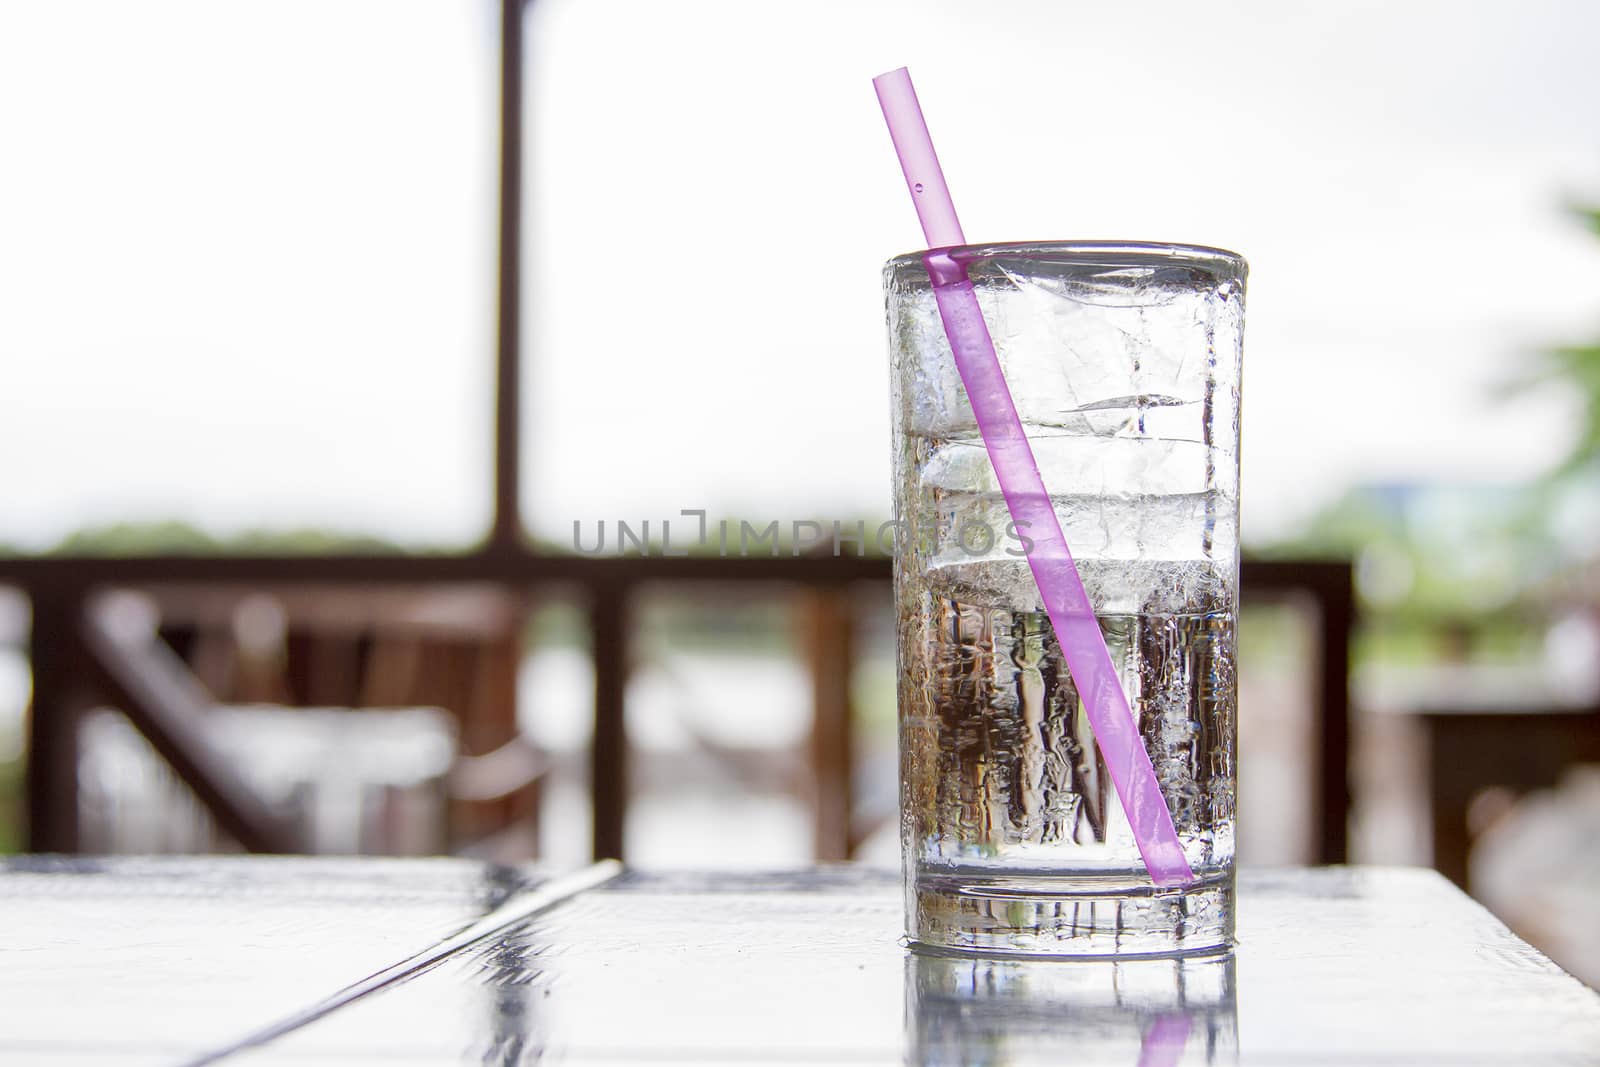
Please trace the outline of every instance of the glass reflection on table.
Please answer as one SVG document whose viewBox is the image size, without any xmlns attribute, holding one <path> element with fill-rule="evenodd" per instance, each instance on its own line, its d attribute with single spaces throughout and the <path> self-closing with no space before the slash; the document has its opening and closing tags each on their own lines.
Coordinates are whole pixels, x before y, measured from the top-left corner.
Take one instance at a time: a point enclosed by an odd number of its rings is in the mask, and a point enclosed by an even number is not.
<svg viewBox="0 0 1600 1067">
<path fill-rule="evenodd" d="M 1206 957 L 1127 960 L 1028 960 L 967 957 L 908 950 L 905 962 L 907 1063 L 921 1065 L 1116 1064 L 1131 1067 L 1174 1067 L 1181 1064 L 1233 1064 L 1238 1058 L 1235 958 L 1230 954 Z"/>
</svg>

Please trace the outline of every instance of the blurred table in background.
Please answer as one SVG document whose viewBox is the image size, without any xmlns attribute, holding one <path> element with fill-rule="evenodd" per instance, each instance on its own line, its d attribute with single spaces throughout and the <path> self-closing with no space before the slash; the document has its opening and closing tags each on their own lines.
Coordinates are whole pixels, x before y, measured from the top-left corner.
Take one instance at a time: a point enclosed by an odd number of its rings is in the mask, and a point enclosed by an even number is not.
<svg viewBox="0 0 1600 1067">
<path fill-rule="evenodd" d="M 1434 867 L 1461 887 L 1469 888 L 1469 858 L 1474 836 L 1472 806 L 1487 790 L 1500 790 L 1512 796 L 1555 786 L 1565 770 L 1586 762 L 1600 763 L 1600 710 L 1581 707 L 1560 707 L 1547 709 L 1507 710 L 1437 708 L 1424 710 L 1417 716 L 1425 737 Z"/>
<path fill-rule="evenodd" d="M 219 706 L 207 712 L 213 744 L 306 848 L 315 854 L 438 855 L 449 849 L 449 778 L 459 762 L 454 718 L 439 708 L 291 708 L 268 706 Z M 101 709 L 86 715 L 80 726 L 79 833 L 84 851 L 92 854 L 211 853 L 231 851 L 231 841 L 136 728 L 117 712 Z"/>
<path fill-rule="evenodd" d="M 1254 872 L 1241 876 L 1239 948 L 1233 955 L 1183 960 L 1027 962 L 918 955 L 901 947 L 898 876 L 853 866 L 768 875 L 630 873 L 449 953 L 439 962 L 251 1047 L 248 1037 L 455 933 L 487 913 L 550 889 L 537 870 L 453 860 L 206 858 L 156 860 L 16 857 L 0 871 L 4 955 L 0 1062 L 37 1064 L 176 1064 L 209 1054 L 240 1064 L 476 1064 L 673 1062 L 1174 1064 L 1181 1063 L 1600 1063 L 1600 996 L 1565 974 L 1433 872 L 1348 868 Z"/>
</svg>

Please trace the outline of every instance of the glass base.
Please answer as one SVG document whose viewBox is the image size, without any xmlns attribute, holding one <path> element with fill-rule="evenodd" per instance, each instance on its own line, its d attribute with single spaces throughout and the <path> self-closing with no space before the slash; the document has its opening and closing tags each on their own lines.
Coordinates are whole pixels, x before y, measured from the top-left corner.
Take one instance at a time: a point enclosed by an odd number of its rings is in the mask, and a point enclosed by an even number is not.
<svg viewBox="0 0 1600 1067">
<path fill-rule="evenodd" d="M 1168 956 L 1223 951 L 1233 945 L 1235 881 L 1231 871 L 1210 872 L 1185 888 L 1156 888 L 1143 871 L 1126 875 L 1041 873 L 996 874 L 991 870 L 942 868 L 915 874 L 908 901 L 907 932 L 912 944 L 930 949 L 1002 955 L 1070 957 Z"/>
</svg>

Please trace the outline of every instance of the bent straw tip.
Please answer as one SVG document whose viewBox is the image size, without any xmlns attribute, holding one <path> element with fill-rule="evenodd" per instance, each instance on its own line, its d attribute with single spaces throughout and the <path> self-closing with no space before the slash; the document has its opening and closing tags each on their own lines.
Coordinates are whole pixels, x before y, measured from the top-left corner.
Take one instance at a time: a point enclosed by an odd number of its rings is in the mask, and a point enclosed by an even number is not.
<svg viewBox="0 0 1600 1067">
<path fill-rule="evenodd" d="M 875 86 L 889 79 L 895 79 L 908 74 L 908 68 L 903 66 L 874 77 L 872 80 Z"/>
</svg>

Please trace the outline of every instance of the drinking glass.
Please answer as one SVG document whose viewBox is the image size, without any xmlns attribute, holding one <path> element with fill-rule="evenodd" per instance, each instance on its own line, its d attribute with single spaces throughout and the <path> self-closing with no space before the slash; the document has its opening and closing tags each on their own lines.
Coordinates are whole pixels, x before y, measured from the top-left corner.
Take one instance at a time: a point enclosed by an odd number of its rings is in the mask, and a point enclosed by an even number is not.
<svg viewBox="0 0 1600 1067">
<path fill-rule="evenodd" d="M 1235 637 L 1238 590 L 1238 422 L 1245 262 L 1228 251 L 1181 245 L 1081 242 L 967 246 L 948 251 L 969 276 L 1053 506 L 1088 592 L 1195 880 L 1184 887 L 1155 885 L 1144 865 L 1028 566 L 1029 531 L 1012 523 L 947 342 L 922 252 L 899 256 L 884 268 L 892 373 L 901 818 L 907 933 L 914 942 L 945 948 L 1056 955 L 1119 955 L 1200 951 L 1229 945 L 1234 925 Z"/>
</svg>

